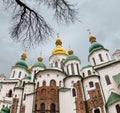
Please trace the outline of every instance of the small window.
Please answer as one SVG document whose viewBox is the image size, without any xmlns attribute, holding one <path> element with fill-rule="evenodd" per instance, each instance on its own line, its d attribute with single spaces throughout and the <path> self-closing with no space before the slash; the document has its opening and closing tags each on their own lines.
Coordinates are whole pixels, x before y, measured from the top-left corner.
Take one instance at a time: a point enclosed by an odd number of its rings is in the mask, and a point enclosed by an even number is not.
<svg viewBox="0 0 120 113">
<path fill-rule="evenodd" d="M 94 87 L 94 85 L 92 81 L 90 82 L 89 83 L 90 88 L 93 87 Z"/>
<path fill-rule="evenodd" d="M 24 100 L 26 100 L 26 94 L 24 94 Z"/>
<path fill-rule="evenodd" d="M 71 67 L 72 72 L 73 76 L 75 74 L 74 70 L 74 66 L 72 62 Z"/>
<path fill-rule="evenodd" d="M 69 69 L 67 64 L 67 73 L 69 76 Z"/>
<path fill-rule="evenodd" d="M 95 109 L 94 112 L 95 113 L 100 113 L 100 110 L 99 109 Z"/>
<path fill-rule="evenodd" d="M 85 77 L 85 73 L 83 71 L 82 75 L 83 73 L 83 77 Z"/>
<path fill-rule="evenodd" d="M 93 58 L 92 59 L 95 66 L 96 64 L 95 59 Z"/>
<path fill-rule="evenodd" d="M 21 78 L 21 72 L 19 72 L 18 78 Z"/>
<path fill-rule="evenodd" d="M 79 65 L 77 63 L 76 65 L 78 74 L 80 75 L 79 69 Z"/>
<path fill-rule="evenodd" d="M 110 60 L 108 54 L 106 52 L 107 59 Z"/>
<path fill-rule="evenodd" d="M 91 75 L 91 71 L 89 69 L 88 71 L 88 75 Z"/>
<path fill-rule="evenodd" d="M 118 104 L 117 103 L 116 108 L 117 113 L 120 113 L 120 105 Z"/>
<path fill-rule="evenodd" d="M 43 86 L 46 86 L 46 81 L 43 81 Z"/>
<path fill-rule="evenodd" d="M 58 62 L 55 62 L 55 67 L 58 67 Z"/>
<path fill-rule="evenodd" d="M 50 113 L 56 113 L 56 105 L 52 103 L 50 106 Z"/>
<path fill-rule="evenodd" d="M 15 72 L 14 70 L 12 78 L 14 78 L 15 74 Z"/>
<path fill-rule="evenodd" d="M 43 102 L 40 106 L 41 108 L 40 107 L 41 111 L 40 109 L 41 112 L 39 113 L 45 113 L 45 104 Z"/>
<path fill-rule="evenodd" d="M 76 95 L 76 91 L 74 87 L 72 90 L 72 96 L 75 97 Z"/>
<path fill-rule="evenodd" d="M 98 55 L 101 62 L 103 62 L 103 59 L 101 54 Z"/>
<path fill-rule="evenodd" d="M 111 83 L 110 79 L 108 75 L 106 75 L 105 78 L 107 85 L 110 85 Z"/>
<path fill-rule="evenodd" d="M 51 80 L 50 82 L 50 86 L 56 86 L 56 81 L 55 80 Z"/>
</svg>

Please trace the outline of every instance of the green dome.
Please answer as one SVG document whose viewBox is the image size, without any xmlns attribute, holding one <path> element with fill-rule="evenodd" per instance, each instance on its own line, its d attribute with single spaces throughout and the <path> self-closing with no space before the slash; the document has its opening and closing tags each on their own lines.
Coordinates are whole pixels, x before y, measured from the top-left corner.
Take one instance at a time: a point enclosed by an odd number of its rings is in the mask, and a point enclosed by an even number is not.
<svg viewBox="0 0 120 113">
<path fill-rule="evenodd" d="M 35 63 L 34 66 L 38 66 L 44 68 L 46 68 L 45 64 L 43 62 L 39 61 Z"/>
<path fill-rule="evenodd" d="M 93 41 L 89 49 L 89 53 L 92 52 L 97 49 L 103 49 L 105 47 L 99 43 L 95 41 L 94 43 Z"/>
<path fill-rule="evenodd" d="M 25 61 L 26 60 L 21 58 L 21 60 L 16 63 L 15 66 L 19 66 L 24 68 L 27 69 L 28 69 L 28 67 Z"/>
<path fill-rule="evenodd" d="M 10 113 L 10 109 L 7 107 L 3 107 L 0 112 L 1 113 Z"/>
<path fill-rule="evenodd" d="M 79 58 L 73 54 L 69 55 L 68 55 L 65 61 L 66 62 L 70 60 L 75 60 L 73 59 L 79 60 Z"/>
<path fill-rule="evenodd" d="M 88 68 L 93 66 L 91 65 L 85 65 L 87 66 L 83 66 L 82 69 Z"/>
</svg>

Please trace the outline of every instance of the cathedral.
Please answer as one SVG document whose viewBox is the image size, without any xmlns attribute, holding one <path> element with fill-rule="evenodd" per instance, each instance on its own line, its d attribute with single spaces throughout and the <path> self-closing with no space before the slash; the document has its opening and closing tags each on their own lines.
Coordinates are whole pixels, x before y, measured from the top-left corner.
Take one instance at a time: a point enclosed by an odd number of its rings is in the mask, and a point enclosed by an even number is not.
<svg viewBox="0 0 120 113">
<path fill-rule="evenodd" d="M 69 48 L 69 51 L 62 47 L 62 40 L 58 36 L 55 43 L 56 47 L 53 49 L 49 58 L 49 64 L 48 68 L 43 62 L 43 59 L 41 55 L 38 57 L 38 61 L 32 65 L 28 66 L 26 62 L 27 57 L 27 53 L 23 52 L 20 58 L 11 69 L 11 73 L 9 78 L 7 78 L 2 73 L 0 76 L 0 113 L 120 113 L 120 49 L 116 49 L 114 53 L 112 59 L 108 49 L 101 44 L 96 41 L 96 37 L 92 34 L 89 34 L 89 39 L 90 43 L 88 59 L 89 63 L 90 64 L 83 67 L 81 67 L 81 62 L 78 56 L 75 55 L 73 50 Z"/>
</svg>

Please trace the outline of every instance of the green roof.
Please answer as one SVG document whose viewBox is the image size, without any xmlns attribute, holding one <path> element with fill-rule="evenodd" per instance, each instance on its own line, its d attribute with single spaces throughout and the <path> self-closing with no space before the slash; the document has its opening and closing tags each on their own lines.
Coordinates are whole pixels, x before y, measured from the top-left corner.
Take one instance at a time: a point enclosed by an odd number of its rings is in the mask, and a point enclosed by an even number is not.
<svg viewBox="0 0 120 113">
<path fill-rule="evenodd" d="M 93 42 L 92 43 L 89 49 L 89 53 L 90 53 L 98 49 L 104 49 L 104 46 L 99 43 L 95 41 Z"/>
<path fill-rule="evenodd" d="M 46 69 L 46 67 L 44 63 L 40 61 L 37 62 L 33 65 L 36 66 L 42 67 Z"/>
<path fill-rule="evenodd" d="M 26 69 L 27 71 L 28 67 L 26 63 L 25 60 L 25 59 L 20 58 L 22 59 L 16 63 L 15 66 L 18 66 Z"/>
<path fill-rule="evenodd" d="M 23 78 L 25 79 L 29 79 L 30 80 L 31 78 L 31 74 L 27 74 L 29 75 Z"/>
<path fill-rule="evenodd" d="M 114 76 L 113 77 L 113 78 L 118 85 L 120 85 L 120 73 Z"/>
<path fill-rule="evenodd" d="M 1 113 L 10 113 L 10 109 L 7 107 L 3 107 L 0 112 Z"/>
<path fill-rule="evenodd" d="M 63 87 L 59 89 L 61 92 L 65 92 L 71 89 L 69 88 Z"/>
<path fill-rule="evenodd" d="M 72 54 L 70 55 L 68 55 L 65 61 L 66 62 L 70 60 L 75 60 L 73 59 L 79 60 L 79 59 L 76 55 Z"/>
<path fill-rule="evenodd" d="M 117 102 L 120 101 L 120 95 L 113 92 L 111 92 L 111 94 L 108 99 L 106 104 L 107 106 L 112 105 L 112 104 Z"/>
<path fill-rule="evenodd" d="M 92 67 L 92 65 L 85 65 L 87 66 L 83 66 L 82 69 L 90 67 Z"/>
</svg>

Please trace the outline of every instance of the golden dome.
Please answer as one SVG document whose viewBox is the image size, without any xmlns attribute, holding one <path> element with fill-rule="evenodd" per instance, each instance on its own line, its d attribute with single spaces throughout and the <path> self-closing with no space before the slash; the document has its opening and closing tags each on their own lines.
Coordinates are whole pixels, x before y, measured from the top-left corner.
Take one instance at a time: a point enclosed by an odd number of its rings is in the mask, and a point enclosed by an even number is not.
<svg viewBox="0 0 120 113">
<path fill-rule="evenodd" d="M 21 56 L 21 58 L 26 59 L 27 58 L 27 54 L 26 51 L 24 51 Z"/>
<path fill-rule="evenodd" d="M 43 60 L 44 59 L 40 56 L 39 58 L 38 56 L 38 61 L 42 62 Z"/>
<path fill-rule="evenodd" d="M 60 53 L 67 54 L 67 52 L 62 46 L 62 42 L 60 38 L 59 37 L 56 39 L 56 43 L 54 44 L 56 44 L 56 48 L 54 50 L 53 48 L 52 55 Z"/>
<path fill-rule="evenodd" d="M 29 66 L 28 69 L 29 73 L 33 72 L 32 71 L 32 66 Z"/>
<path fill-rule="evenodd" d="M 70 55 L 72 55 L 74 51 L 71 49 L 68 51 L 69 56 Z"/>
<path fill-rule="evenodd" d="M 96 41 L 96 37 L 92 34 L 90 32 L 89 39 L 90 42 Z"/>
</svg>

